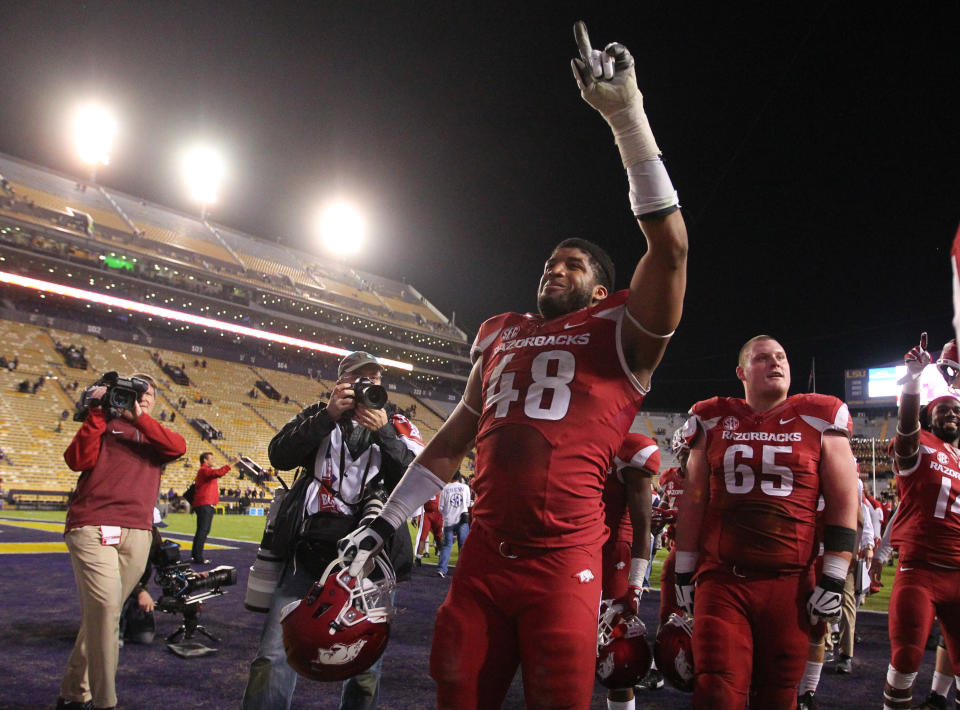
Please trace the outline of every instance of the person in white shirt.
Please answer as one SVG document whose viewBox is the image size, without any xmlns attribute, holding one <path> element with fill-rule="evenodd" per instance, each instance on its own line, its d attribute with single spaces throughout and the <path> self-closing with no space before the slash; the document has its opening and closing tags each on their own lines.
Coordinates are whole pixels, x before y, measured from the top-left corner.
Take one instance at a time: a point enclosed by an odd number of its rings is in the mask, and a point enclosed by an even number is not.
<svg viewBox="0 0 960 710">
<path fill-rule="evenodd" d="M 468 510 L 471 504 L 471 491 L 458 471 L 454 476 L 452 481 L 445 486 L 441 493 L 439 503 L 439 511 L 443 518 L 443 545 L 440 551 L 437 575 L 441 577 L 446 577 L 454 540 L 456 538 L 458 546 L 458 552 L 462 552 L 463 546 L 469 532 L 469 514 Z"/>
</svg>

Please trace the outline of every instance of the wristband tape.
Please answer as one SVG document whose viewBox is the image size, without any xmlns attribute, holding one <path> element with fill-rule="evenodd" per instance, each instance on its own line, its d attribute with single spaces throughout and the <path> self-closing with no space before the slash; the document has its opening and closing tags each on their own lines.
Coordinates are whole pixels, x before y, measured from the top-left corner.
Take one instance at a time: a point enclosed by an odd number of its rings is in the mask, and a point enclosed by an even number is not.
<svg viewBox="0 0 960 710">
<path fill-rule="evenodd" d="M 414 512 L 443 489 L 445 483 L 431 471 L 415 460 L 408 468 L 403 477 L 397 485 L 379 516 L 388 522 L 395 530 L 399 529 Z"/>
<path fill-rule="evenodd" d="M 858 540 L 856 530 L 842 526 L 832 525 L 826 525 L 824 531 L 825 560 L 832 553 L 853 553 L 857 548 L 857 544 Z"/>
<path fill-rule="evenodd" d="M 641 588 L 649 565 L 649 560 L 637 557 L 632 557 L 628 579 L 628 586 Z"/>
<path fill-rule="evenodd" d="M 677 550 L 675 558 L 675 573 L 690 573 L 695 572 L 698 558 L 698 552 L 686 552 Z"/>
<path fill-rule="evenodd" d="M 822 571 L 823 577 L 828 577 L 842 582 L 848 574 L 850 563 L 838 554 L 825 553 L 823 560 L 823 564 Z"/>
</svg>

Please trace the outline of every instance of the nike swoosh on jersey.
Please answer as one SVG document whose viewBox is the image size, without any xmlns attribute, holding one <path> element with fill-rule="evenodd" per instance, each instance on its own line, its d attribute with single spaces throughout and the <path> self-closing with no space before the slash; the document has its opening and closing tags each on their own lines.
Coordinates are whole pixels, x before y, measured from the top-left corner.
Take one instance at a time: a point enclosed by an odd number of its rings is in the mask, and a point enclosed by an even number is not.
<svg viewBox="0 0 960 710">
<path fill-rule="evenodd" d="M 911 571 L 913 570 L 913 568 L 901 567 L 899 569 L 900 572 Z"/>
<path fill-rule="evenodd" d="M 112 429 L 110 433 L 114 434 L 115 435 L 124 433 L 121 431 L 113 430 Z"/>
<path fill-rule="evenodd" d="M 793 417 L 785 420 L 784 419 L 780 419 L 780 425 L 784 425 L 794 420 L 797 417 Z"/>
<path fill-rule="evenodd" d="M 572 323 L 565 323 L 563 327 L 565 329 L 569 329 L 579 327 L 586 325 L 587 321 L 583 321 L 583 322 L 576 323 L 570 324 Z"/>
</svg>

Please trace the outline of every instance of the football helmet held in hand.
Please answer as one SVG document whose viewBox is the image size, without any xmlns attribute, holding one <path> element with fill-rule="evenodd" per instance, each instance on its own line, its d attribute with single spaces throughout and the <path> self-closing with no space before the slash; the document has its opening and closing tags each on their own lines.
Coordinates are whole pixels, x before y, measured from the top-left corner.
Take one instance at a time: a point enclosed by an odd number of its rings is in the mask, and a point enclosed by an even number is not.
<svg viewBox="0 0 960 710">
<path fill-rule="evenodd" d="M 684 692 L 692 692 L 694 685 L 694 662 L 692 648 L 693 618 L 671 613 L 667 621 L 660 626 L 654 645 L 654 657 L 657 667 L 672 686 Z"/>
<path fill-rule="evenodd" d="M 367 670 L 381 657 L 389 638 L 389 624 L 395 612 L 390 595 L 396 584 L 395 574 L 388 558 L 382 553 L 373 558 L 373 571 L 370 576 L 351 577 L 341 560 L 333 561 L 303 599 L 288 604 L 281 612 L 283 639 L 288 663 L 299 675 L 320 681 L 340 681 Z"/>
<path fill-rule="evenodd" d="M 950 339 L 944 346 L 936 364 L 938 369 L 949 387 L 956 389 L 960 389 L 960 353 L 955 339 Z"/>
<path fill-rule="evenodd" d="M 647 642 L 645 624 L 634 614 L 625 614 L 623 606 L 617 602 L 601 608 L 598 630 L 597 663 L 596 672 L 599 682 L 608 689 L 620 689 L 631 688 L 640 682 L 651 667 L 652 656 Z"/>
</svg>

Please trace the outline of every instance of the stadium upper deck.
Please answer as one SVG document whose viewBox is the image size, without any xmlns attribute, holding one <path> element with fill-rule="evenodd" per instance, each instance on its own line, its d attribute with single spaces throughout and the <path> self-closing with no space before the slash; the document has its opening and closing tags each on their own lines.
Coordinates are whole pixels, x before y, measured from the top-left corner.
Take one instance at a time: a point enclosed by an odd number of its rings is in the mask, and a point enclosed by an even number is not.
<svg viewBox="0 0 960 710">
<path fill-rule="evenodd" d="M 86 185 L 82 181 L 0 154 L 0 176 L 5 177 L 7 189 L 2 193 L 2 213 L 7 217 L 41 225 L 55 223 L 96 242 L 122 245 L 128 250 L 169 258 L 184 257 L 201 267 L 249 283 L 269 286 L 299 297 L 306 296 L 339 310 L 377 320 L 427 335 L 438 342 L 466 343 L 467 336 L 411 286 L 329 262 L 322 262 L 313 255 L 259 239 L 236 230 L 196 219 L 113 190 Z M 81 212 L 93 218 L 90 231 L 83 229 L 82 220 L 72 220 L 71 212 Z"/>
</svg>

